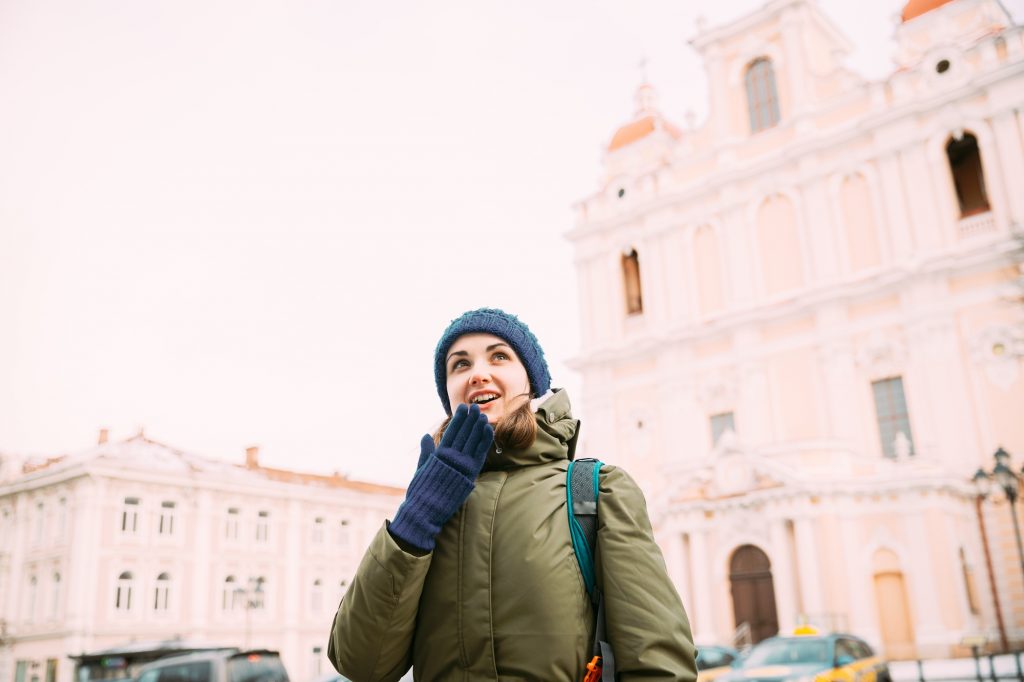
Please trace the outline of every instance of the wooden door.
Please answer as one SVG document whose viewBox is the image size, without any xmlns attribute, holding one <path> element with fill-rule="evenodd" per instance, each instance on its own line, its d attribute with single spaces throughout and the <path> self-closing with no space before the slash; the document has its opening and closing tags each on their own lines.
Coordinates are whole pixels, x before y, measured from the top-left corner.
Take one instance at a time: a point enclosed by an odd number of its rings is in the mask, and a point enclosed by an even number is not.
<svg viewBox="0 0 1024 682">
<path fill-rule="evenodd" d="M 753 545 L 743 545 L 735 551 L 730 562 L 730 577 L 735 623 L 738 628 L 743 623 L 749 623 L 753 644 L 779 633 L 772 574 L 768 557 L 763 551 Z"/>
</svg>

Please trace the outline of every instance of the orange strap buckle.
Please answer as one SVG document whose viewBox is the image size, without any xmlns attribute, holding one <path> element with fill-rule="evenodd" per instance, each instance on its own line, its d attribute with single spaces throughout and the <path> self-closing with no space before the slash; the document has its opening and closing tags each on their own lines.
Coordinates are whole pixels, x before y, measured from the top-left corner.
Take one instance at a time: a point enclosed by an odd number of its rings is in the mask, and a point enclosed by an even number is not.
<svg viewBox="0 0 1024 682">
<path fill-rule="evenodd" d="M 586 665 L 587 672 L 584 678 L 583 682 L 600 682 L 603 665 L 603 663 L 600 656 L 594 656 L 592 660 Z"/>
</svg>

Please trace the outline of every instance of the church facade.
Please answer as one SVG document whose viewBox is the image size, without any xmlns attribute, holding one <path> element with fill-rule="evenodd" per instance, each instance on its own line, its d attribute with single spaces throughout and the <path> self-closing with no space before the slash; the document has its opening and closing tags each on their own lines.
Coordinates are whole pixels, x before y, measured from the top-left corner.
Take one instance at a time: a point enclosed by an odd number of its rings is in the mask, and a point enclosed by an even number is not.
<svg viewBox="0 0 1024 682">
<path fill-rule="evenodd" d="M 910 0 L 896 25 L 897 65 L 885 80 L 867 81 L 842 66 L 850 43 L 811 0 L 775 0 L 725 26 L 702 29 L 690 43 L 704 60 L 709 86 L 709 116 L 701 125 L 676 125 L 658 109 L 652 86 L 640 86 L 634 118 L 614 133 L 605 156 L 603 184 L 580 202 L 571 232 L 581 299 L 581 349 L 572 366 L 583 374 L 583 409 L 592 441 L 614 445 L 615 458 L 643 484 L 662 548 L 700 642 L 756 641 L 804 623 L 858 634 L 893 658 L 962 655 L 964 638 L 982 635 L 992 651 L 1024 642 L 1024 582 L 1009 502 L 1004 495 L 980 497 L 970 479 L 1002 447 L 1016 472 L 1024 461 L 1024 306 L 1021 301 L 1020 232 L 1024 227 L 1024 35 L 997 0 Z"/>
</svg>

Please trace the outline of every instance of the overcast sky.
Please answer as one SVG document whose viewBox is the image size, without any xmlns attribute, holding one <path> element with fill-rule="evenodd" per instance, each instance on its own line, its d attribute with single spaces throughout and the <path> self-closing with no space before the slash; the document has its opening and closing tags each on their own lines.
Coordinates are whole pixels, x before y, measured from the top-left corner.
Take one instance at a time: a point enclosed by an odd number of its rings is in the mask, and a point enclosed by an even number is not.
<svg viewBox="0 0 1024 682">
<path fill-rule="evenodd" d="M 51 456 L 89 447 L 102 426 L 117 440 L 144 428 L 147 436 L 196 453 L 241 462 L 247 445 L 260 445 L 262 463 L 404 485 L 412 472 L 420 436 L 442 418 L 431 370 L 433 346 L 448 321 L 472 306 L 498 306 L 518 314 L 536 331 L 550 359 L 554 381 L 579 396 L 579 379 L 563 365 L 578 349 L 576 279 L 566 232 L 572 225 L 571 204 L 597 189 L 604 148 L 617 126 L 629 120 L 643 57 L 667 117 L 682 123 L 687 109 L 706 117 L 706 83 L 700 61 L 689 46 L 698 13 L 714 26 L 761 5 L 755 0 L 684 1 L 428 2 L 133 0 L 3 0 L 0 14 L 0 452 Z M 869 78 L 891 71 L 892 35 L 902 0 L 821 0 L 820 5 L 857 46 L 848 64 Z M 1024 0 L 1006 3 L 1019 18 Z"/>
</svg>

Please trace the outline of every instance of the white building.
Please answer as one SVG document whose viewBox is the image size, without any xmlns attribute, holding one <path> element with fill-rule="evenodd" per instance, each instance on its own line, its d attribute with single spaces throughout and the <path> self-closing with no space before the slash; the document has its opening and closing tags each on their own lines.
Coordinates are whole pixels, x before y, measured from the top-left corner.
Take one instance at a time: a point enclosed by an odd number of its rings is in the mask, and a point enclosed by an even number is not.
<svg viewBox="0 0 1024 682">
<path fill-rule="evenodd" d="M 247 449 L 245 465 L 232 465 L 180 451 L 138 435 L 122 442 L 108 442 L 104 431 L 96 448 L 26 467 L 8 457 L 0 462 L 0 679 L 21 682 L 71 682 L 73 670 L 68 656 L 141 641 L 178 637 L 221 645 L 264 647 L 279 650 L 292 678 L 302 682 L 330 669 L 325 645 L 337 604 L 366 547 L 384 517 L 392 515 L 403 497 L 400 489 L 348 480 L 342 476 L 321 476 L 259 466 L 257 449 Z"/>
<path fill-rule="evenodd" d="M 571 232 L 581 297 L 582 348 L 573 365 L 582 372 L 587 441 L 634 474 L 646 490 L 660 540 L 698 637 L 726 642 L 748 626 L 755 641 L 804 620 L 861 634 L 893 657 L 963 654 L 962 637 L 983 632 L 993 644 L 1024 641 L 1024 587 L 1007 503 L 990 500 L 981 505 L 989 542 L 982 542 L 970 476 L 1002 445 L 1019 470 L 1024 453 L 1024 306 L 1020 302 L 1017 231 L 1024 225 L 1024 36 L 997 0 L 910 0 L 896 29 L 897 63 L 890 77 L 870 83 L 842 66 L 850 45 L 812 0 L 773 0 L 727 25 L 702 30 L 690 43 L 704 59 L 710 88 L 708 120 L 693 128 L 673 125 L 658 110 L 651 85 L 640 87 L 635 118 L 615 133 L 607 151 L 603 186 L 578 204 L 578 220 Z M 985 550 L 991 555 L 995 585 L 990 585 Z"/>
</svg>

